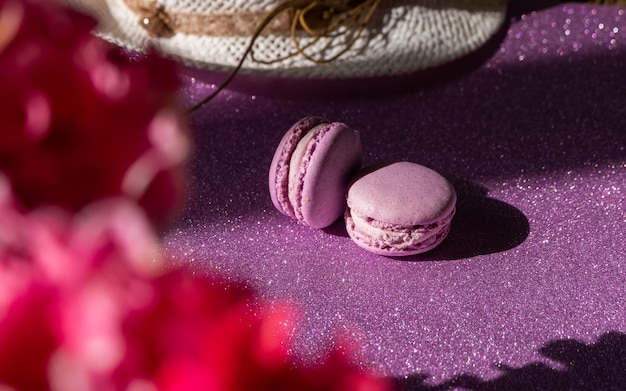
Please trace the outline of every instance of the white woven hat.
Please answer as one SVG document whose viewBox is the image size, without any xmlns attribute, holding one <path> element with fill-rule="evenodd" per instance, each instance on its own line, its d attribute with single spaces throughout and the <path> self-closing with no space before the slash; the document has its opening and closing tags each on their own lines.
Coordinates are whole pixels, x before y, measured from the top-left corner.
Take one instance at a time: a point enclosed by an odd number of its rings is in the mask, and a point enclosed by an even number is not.
<svg viewBox="0 0 626 391">
<path fill-rule="evenodd" d="M 487 0 L 382 0 L 372 19 L 350 48 L 338 58 L 327 63 L 318 64 L 299 54 L 293 56 L 295 46 L 290 30 L 291 20 L 287 13 L 280 14 L 254 42 L 255 60 L 248 56 L 240 71 L 244 74 L 279 77 L 320 78 L 357 78 L 386 75 L 400 75 L 438 66 L 459 58 L 479 48 L 496 33 L 503 23 L 506 11 L 506 1 Z M 124 47 L 141 51 L 149 45 L 157 47 L 165 54 L 181 60 L 188 65 L 214 71 L 226 71 L 235 67 L 244 54 L 256 25 L 273 9 L 284 1 L 276 0 L 65 0 L 71 5 L 90 12 L 98 18 L 100 23 L 97 33 L 106 39 Z M 346 47 L 350 34 L 346 33 L 334 38 L 324 37 L 308 48 L 320 58 L 332 57 Z M 297 40 L 302 45 L 308 45 L 315 38 L 303 33 L 297 33 Z M 285 58 L 280 61 L 270 62 L 278 58 Z"/>
</svg>

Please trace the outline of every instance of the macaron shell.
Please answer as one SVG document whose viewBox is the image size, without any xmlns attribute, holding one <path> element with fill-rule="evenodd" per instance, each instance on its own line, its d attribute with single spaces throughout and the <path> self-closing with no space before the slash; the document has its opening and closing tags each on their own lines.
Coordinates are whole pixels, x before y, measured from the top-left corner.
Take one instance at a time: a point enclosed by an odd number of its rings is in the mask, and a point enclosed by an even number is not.
<svg viewBox="0 0 626 391">
<path fill-rule="evenodd" d="M 335 122 L 324 127 L 309 143 L 306 151 L 306 155 L 302 160 L 300 183 L 295 189 L 298 193 L 294 198 L 298 200 L 295 206 L 296 217 L 305 224 L 317 228 L 326 227 L 338 219 L 344 213 L 346 202 L 345 195 L 352 174 L 359 169 L 361 164 L 362 150 L 359 133 L 342 123 Z"/>
<path fill-rule="evenodd" d="M 426 167 L 410 162 L 397 162 L 378 169 L 356 180 L 350 187 L 347 194 L 348 207 L 354 210 L 359 214 L 381 222 L 409 226 L 434 223 L 450 213 L 454 209 L 456 201 L 456 195 L 452 186 L 445 178 L 435 171 Z"/>
<path fill-rule="evenodd" d="M 283 136 L 274 154 L 270 167 L 268 180 L 270 197 L 274 206 L 282 213 L 291 217 L 295 217 L 294 211 L 289 201 L 288 182 L 289 184 L 289 166 L 292 155 L 298 143 L 307 132 L 319 124 L 330 122 L 322 118 L 312 116 L 303 118 L 295 123 Z"/>
</svg>

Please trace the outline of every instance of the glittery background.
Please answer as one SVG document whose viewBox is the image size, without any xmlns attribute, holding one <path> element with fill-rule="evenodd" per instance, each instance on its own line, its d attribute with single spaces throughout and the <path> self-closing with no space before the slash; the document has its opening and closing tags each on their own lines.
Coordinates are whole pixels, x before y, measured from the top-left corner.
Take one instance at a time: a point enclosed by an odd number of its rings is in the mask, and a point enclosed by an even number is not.
<svg viewBox="0 0 626 391">
<path fill-rule="evenodd" d="M 376 89 L 361 97 L 312 99 L 303 90 L 299 98 L 272 97 L 272 91 L 224 92 L 190 118 L 196 145 L 188 205 L 179 221 L 163 237 L 168 250 L 193 273 L 218 272 L 234 279 L 243 279 L 266 299 L 295 301 L 301 308 L 301 322 L 294 329 L 294 353 L 306 362 L 323 355 L 332 337 L 348 335 L 359 343 L 362 365 L 396 379 L 398 388 L 416 390 L 471 389 L 519 389 L 626 390 L 626 16 L 623 9 L 576 4 L 540 8 L 527 5 L 513 9 L 501 38 L 479 65 L 455 78 L 393 94 L 378 95 Z M 323 231 L 301 226 L 273 209 L 267 190 L 267 171 L 276 145 L 287 127 L 304 115 L 319 115 L 346 123 L 361 132 L 366 165 L 379 160 L 410 160 L 436 169 L 454 182 L 459 196 L 458 211 L 449 238 L 435 251 L 405 259 L 391 259 L 369 254 L 351 242 L 340 222 Z M 181 97 L 187 105 L 211 90 L 212 86 L 191 78 Z"/>
</svg>

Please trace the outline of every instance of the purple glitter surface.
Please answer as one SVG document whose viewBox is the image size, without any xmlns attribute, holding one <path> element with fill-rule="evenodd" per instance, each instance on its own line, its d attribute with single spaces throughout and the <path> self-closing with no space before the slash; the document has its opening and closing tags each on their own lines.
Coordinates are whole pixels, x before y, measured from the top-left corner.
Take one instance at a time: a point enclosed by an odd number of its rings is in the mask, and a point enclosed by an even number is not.
<svg viewBox="0 0 626 391">
<path fill-rule="evenodd" d="M 294 329 L 294 355 L 307 362 L 323 356 L 333 336 L 347 335 L 359 343 L 361 365 L 397 380 L 398 388 L 411 390 L 626 389 L 626 16 L 621 8 L 566 4 L 512 16 L 501 43 L 481 65 L 460 76 L 402 93 L 344 98 L 291 99 L 275 97 L 267 90 L 250 93 L 225 91 L 190 117 L 196 145 L 188 204 L 181 218 L 164 236 L 165 247 L 193 273 L 219 272 L 233 279 L 243 279 L 266 300 L 291 300 L 301 307 L 301 321 Z M 370 254 L 350 242 L 341 221 L 323 231 L 302 226 L 273 209 L 267 189 L 268 168 L 278 141 L 293 122 L 310 114 L 344 122 L 361 132 L 366 165 L 381 160 L 410 160 L 436 169 L 453 182 L 458 194 L 458 210 L 449 237 L 434 251 L 404 259 L 391 259 Z M 182 99 L 189 105 L 211 90 L 211 86 L 191 78 Z"/>
</svg>

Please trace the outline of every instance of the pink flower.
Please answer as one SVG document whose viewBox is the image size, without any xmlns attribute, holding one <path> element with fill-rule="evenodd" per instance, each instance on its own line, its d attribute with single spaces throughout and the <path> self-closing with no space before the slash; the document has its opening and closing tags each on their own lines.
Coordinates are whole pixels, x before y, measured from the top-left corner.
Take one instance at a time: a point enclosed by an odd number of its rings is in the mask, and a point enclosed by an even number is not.
<svg viewBox="0 0 626 391">
<path fill-rule="evenodd" d="M 326 361 L 311 367 L 297 366 L 289 355 L 292 334 L 297 326 L 297 312 L 291 304 L 269 304 L 256 299 L 253 292 L 236 284 L 227 284 L 217 277 L 195 276 L 179 271 L 162 272 L 153 235 L 141 212 L 127 202 L 116 200 L 93 204 L 77 215 L 70 215 L 58 209 L 44 208 L 22 214 L 10 206 L 10 198 L 0 200 L 0 352 L 13 352 L 10 360 L 0 358 L 0 383 L 21 390 L 37 389 L 74 390 L 121 390 L 143 386 L 164 391 L 207 390 L 237 391 L 242 390 L 387 390 L 387 383 L 358 370 L 341 350 L 334 350 Z"/>
<path fill-rule="evenodd" d="M 0 119 L 4 127 L 0 137 L 0 169 L 9 179 L 18 198 L 26 207 L 31 208 L 44 204 L 53 204 L 75 211 L 96 200 L 106 197 L 125 195 L 140 201 L 157 220 L 170 214 L 181 199 L 182 181 L 180 166 L 188 152 L 189 146 L 174 100 L 174 93 L 179 84 L 175 64 L 154 54 L 128 59 L 118 50 L 90 34 L 95 22 L 88 17 L 60 6 L 53 1 L 17 0 L 0 0 Z"/>
<path fill-rule="evenodd" d="M 55 319 L 56 292 L 54 288 L 45 285 L 32 283 L 27 285 L 24 290 L 18 292 L 9 305 L 0 309 L 0 389 L 4 385 L 16 390 L 40 390 L 44 391 L 49 389 L 47 372 L 50 360 L 60 343 L 59 332 Z"/>
<path fill-rule="evenodd" d="M 252 292 L 237 286 L 227 286 L 218 280 L 173 273 L 154 281 L 154 295 L 151 304 L 130 314 L 124 323 L 123 329 L 127 340 L 127 356 L 116 373 L 117 384 L 122 388 L 137 381 L 147 382 L 164 391 L 218 390 L 231 391 L 256 390 L 388 390 L 389 386 L 385 381 L 365 374 L 350 363 L 349 357 L 336 350 L 329 356 L 328 360 L 315 367 L 304 367 L 296 365 L 288 353 L 291 343 L 290 337 L 296 325 L 297 313 L 291 305 L 269 305 L 255 300 Z"/>
<path fill-rule="evenodd" d="M 297 317 L 293 305 L 269 305 L 255 299 L 253 292 L 213 277 L 196 277 L 179 271 L 163 272 L 156 238 L 143 212 L 147 211 L 153 219 L 163 218 L 173 210 L 182 192 L 181 166 L 190 148 L 172 97 L 178 83 L 174 64 L 153 54 L 127 59 L 117 50 L 90 34 L 94 21 L 51 0 L 0 0 L 0 231 L 0 385 L 19 390 L 58 390 L 69 391 L 151 389 L 167 391 L 204 390 L 385 390 L 387 383 L 358 371 L 341 351 L 334 351 L 326 361 L 315 367 L 297 366 L 288 354 Z"/>
<path fill-rule="evenodd" d="M 47 207 L 34 210 L 24 214 L 12 207 L 10 197 L 0 198 L 0 352 L 0 383 L 21 390 L 44 389 L 43 384 L 59 390 L 98 390 L 102 384 L 110 384 L 109 375 L 121 362 L 125 353 L 125 343 L 121 329 L 122 322 L 129 312 L 148 303 L 144 292 L 150 292 L 150 279 L 162 272 L 157 243 L 151 226 L 137 207 L 122 199 L 91 204 L 89 208 L 76 215 L 71 215 L 59 209 Z M 0 194 L 4 190 L 0 180 Z"/>
</svg>

